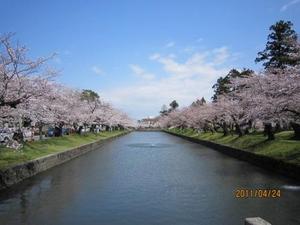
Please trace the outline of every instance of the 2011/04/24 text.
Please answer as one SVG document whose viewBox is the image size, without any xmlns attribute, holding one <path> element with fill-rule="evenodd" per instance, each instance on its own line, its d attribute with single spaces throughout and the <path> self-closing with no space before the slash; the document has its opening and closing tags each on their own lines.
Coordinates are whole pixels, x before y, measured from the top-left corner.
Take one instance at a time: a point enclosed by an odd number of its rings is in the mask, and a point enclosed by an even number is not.
<svg viewBox="0 0 300 225">
<path fill-rule="evenodd" d="M 235 192 L 235 197 L 238 198 L 280 198 L 281 196 L 281 190 L 279 189 L 237 189 Z"/>
</svg>

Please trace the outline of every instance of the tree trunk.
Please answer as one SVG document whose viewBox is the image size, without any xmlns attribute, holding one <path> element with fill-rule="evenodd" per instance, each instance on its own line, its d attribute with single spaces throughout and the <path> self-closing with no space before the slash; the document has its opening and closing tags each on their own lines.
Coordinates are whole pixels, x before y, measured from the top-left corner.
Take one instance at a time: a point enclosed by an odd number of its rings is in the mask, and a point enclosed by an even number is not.
<svg viewBox="0 0 300 225">
<path fill-rule="evenodd" d="M 60 130 L 58 126 L 55 126 L 54 131 L 54 137 L 59 137 L 60 135 Z"/>
<path fill-rule="evenodd" d="M 20 143 L 24 142 L 24 137 L 23 133 L 21 129 L 18 129 L 18 130 L 14 132 L 12 139 L 15 140 Z"/>
<path fill-rule="evenodd" d="M 39 139 L 42 140 L 43 138 L 43 137 L 42 134 L 43 136 L 42 130 L 43 126 L 41 123 L 39 126 Z"/>
<path fill-rule="evenodd" d="M 88 125 L 84 124 L 84 135 L 87 135 L 87 126 Z"/>
<path fill-rule="evenodd" d="M 224 123 L 223 121 L 222 126 L 224 136 L 227 136 L 229 133 L 228 127 L 225 121 Z"/>
<path fill-rule="evenodd" d="M 79 126 L 78 130 L 78 134 L 81 135 L 83 127 L 84 126 Z"/>
<path fill-rule="evenodd" d="M 62 133 L 63 123 L 61 123 L 57 126 L 55 126 L 54 132 L 54 136 L 57 137 L 58 137 L 62 136 L 63 132 Z"/>
<path fill-rule="evenodd" d="M 275 139 L 274 132 L 275 134 L 274 129 L 275 128 L 273 128 L 271 123 L 265 123 L 264 126 L 264 134 L 267 135 L 269 141 L 270 140 L 274 140 Z"/>
<path fill-rule="evenodd" d="M 253 126 L 253 124 L 252 120 L 249 120 L 245 125 L 246 127 L 244 131 L 245 136 L 246 135 L 250 134 L 250 130 Z"/>
<path fill-rule="evenodd" d="M 73 123 L 73 127 L 72 131 L 73 129 L 72 133 L 73 131 L 78 132 L 78 128 L 77 130 L 78 126 L 76 123 Z"/>
<path fill-rule="evenodd" d="M 213 133 L 218 131 L 218 128 L 214 123 L 212 129 L 213 129 Z"/>
<path fill-rule="evenodd" d="M 231 123 L 229 126 L 229 131 L 230 135 L 233 135 L 234 133 L 234 125 Z"/>
<path fill-rule="evenodd" d="M 59 126 L 59 133 L 60 131 L 59 136 L 63 136 L 63 123 L 60 123 Z"/>
<path fill-rule="evenodd" d="M 244 135 L 244 133 L 240 126 L 240 125 L 237 124 L 235 125 L 236 131 L 239 136 L 240 137 Z"/>
<path fill-rule="evenodd" d="M 300 124 L 298 123 L 291 122 L 291 126 L 294 131 L 294 137 L 296 140 L 300 140 Z"/>
<path fill-rule="evenodd" d="M 275 130 L 275 132 L 279 132 L 282 131 L 282 127 L 281 127 L 280 123 L 276 123 Z"/>
</svg>

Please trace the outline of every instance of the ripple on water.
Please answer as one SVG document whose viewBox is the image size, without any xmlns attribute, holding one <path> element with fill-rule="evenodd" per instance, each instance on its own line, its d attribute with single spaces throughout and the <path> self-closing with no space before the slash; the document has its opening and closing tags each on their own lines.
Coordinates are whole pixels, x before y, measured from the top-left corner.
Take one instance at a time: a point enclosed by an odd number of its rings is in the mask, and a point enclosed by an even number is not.
<svg viewBox="0 0 300 225">
<path fill-rule="evenodd" d="M 169 144 L 163 143 L 134 143 L 132 144 L 128 144 L 127 146 L 134 148 L 167 148 L 173 145 Z"/>
</svg>

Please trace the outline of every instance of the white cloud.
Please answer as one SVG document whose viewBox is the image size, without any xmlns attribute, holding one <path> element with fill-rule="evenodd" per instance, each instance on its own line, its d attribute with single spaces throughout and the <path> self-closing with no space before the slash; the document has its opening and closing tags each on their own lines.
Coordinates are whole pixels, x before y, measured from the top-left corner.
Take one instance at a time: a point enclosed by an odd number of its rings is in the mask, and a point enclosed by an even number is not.
<svg viewBox="0 0 300 225">
<path fill-rule="evenodd" d="M 182 62 L 168 55 L 167 56 L 163 56 L 157 53 L 151 56 L 150 59 L 162 66 L 162 70 L 168 75 L 166 76 L 153 78 L 142 83 L 138 82 L 126 87 L 120 87 L 104 91 L 105 95 L 104 97 L 136 118 L 157 114 L 163 104 L 168 104 L 175 98 L 181 106 L 185 106 L 191 104 L 192 101 L 203 96 L 209 101 L 213 93 L 212 92 L 212 86 L 221 75 L 227 74 L 230 68 L 223 65 L 229 57 L 231 55 L 226 47 L 221 47 L 223 48 L 214 49 L 210 51 L 200 52 L 191 55 Z M 131 69 L 138 75 L 144 76 L 147 72 L 137 65 L 130 65 Z"/>
<path fill-rule="evenodd" d="M 91 67 L 91 70 L 98 75 L 103 75 L 104 74 L 102 69 L 95 65 Z"/>
<path fill-rule="evenodd" d="M 180 63 L 175 60 L 171 57 L 166 57 L 158 56 L 153 60 L 155 60 L 162 64 L 165 71 L 170 74 L 175 75 L 178 77 L 204 76 L 212 76 L 218 73 L 219 69 L 218 66 L 224 64 L 228 59 L 230 55 L 227 47 L 220 47 L 222 48 L 217 48 L 210 51 L 197 52 L 193 54 L 187 59 L 185 63 Z"/>
<path fill-rule="evenodd" d="M 169 42 L 165 45 L 165 48 L 170 48 L 174 46 L 175 46 L 175 42 L 171 42 L 173 41 Z"/>
<path fill-rule="evenodd" d="M 133 64 L 129 65 L 129 66 L 134 73 L 134 74 L 140 78 L 148 80 L 154 79 L 155 77 L 155 75 L 151 73 L 149 73 L 147 72 L 138 65 L 134 64 Z"/>
<path fill-rule="evenodd" d="M 228 59 L 230 55 L 227 47 L 223 46 L 224 47 L 218 48 L 213 50 L 213 52 L 215 55 L 214 63 L 217 64 L 222 64 Z"/>
<path fill-rule="evenodd" d="M 300 3 L 300 0 L 293 0 L 289 2 L 281 7 L 280 11 L 283 12 L 287 10 L 287 9 L 293 5 Z"/>
</svg>

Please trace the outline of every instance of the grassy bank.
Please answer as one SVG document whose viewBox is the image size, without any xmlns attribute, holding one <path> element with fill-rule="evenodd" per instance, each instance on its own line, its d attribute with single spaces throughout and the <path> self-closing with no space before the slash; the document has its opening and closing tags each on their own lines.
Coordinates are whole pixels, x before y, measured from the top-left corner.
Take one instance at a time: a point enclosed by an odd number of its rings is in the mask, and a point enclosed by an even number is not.
<svg viewBox="0 0 300 225">
<path fill-rule="evenodd" d="M 0 147 L 0 169 L 14 165 L 19 163 L 24 162 L 44 156 L 54 153 L 60 152 L 82 145 L 94 142 L 95 141 L 107 139 L 125 132 L 126 131 L 114 131 L 110 132 L 103 132 L 96 134 L 90 133 L 83 135 L 74 134 L 66 136 L 60 137 L 56 137 L 45 140 L 26 143 L 21 150 L 14 150 L 4 147 Z"/>
<path fill-rule="evenodd" d="M 290 131 L 284 131 L 276 134 L 276 139 L 268 142 L 262 133 L 252 134 L 246 135 L 242 137 L 238 137 L 238 135 L 233 135 L 223 136 L 223 133 L 199 133 L 191 129 L 182 129 L 174 128 L 168 130 L 168 131 L 198 139 L 214 142 L 220 144 L 225 145 L 254 153 L 263 155 L 295 164 L 300 165 L 300 141 L 294 140 L 292 138 L 294 133 Z"/>
</svg>

